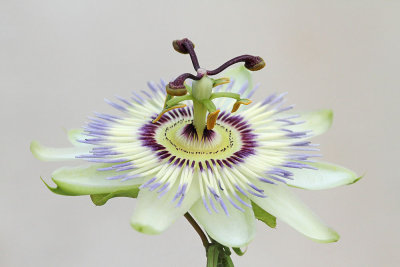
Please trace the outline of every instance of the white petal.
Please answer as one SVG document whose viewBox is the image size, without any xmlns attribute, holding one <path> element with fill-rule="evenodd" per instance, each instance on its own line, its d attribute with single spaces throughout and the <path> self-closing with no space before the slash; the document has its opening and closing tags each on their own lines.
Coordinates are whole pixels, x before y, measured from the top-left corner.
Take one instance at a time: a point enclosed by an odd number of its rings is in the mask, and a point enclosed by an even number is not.
<svg viewBox="0 0 400 267">
<path fill-rule="evenodd" d="M 327 131 L 330 127 L 333 121 L 333 111 L 328 109 L 322 109 L 322 110 L 307 112 L 295 112 L 301 117 L 297 120 L 305 121 L 305 123 L 288 127 L 288 129 L 295 131 L 305 131 L 312 130 L 311 135 L 316 136 L 322 134 Z"/>
<path fill-rule="evenodd" d="M 128 190 L 135 187 L 143 182 L 143 178 L 134 178 L 126 181 L 118 180 L 110 180 L 106 178 L 121 174 L 127 173 L 129 172 L 103 171 L 99 171 L 96 169 L 112 166 L 112 164 L 94 164 L 92 165 L 86 165 L 74 167 L 62 167 L 53 172 L 52 177 L 53 181 L 57 184 L 58 190 L 65 194 L 78 195 L 100 194 L 113 192 L 121 190 Z"/>
<path fill-rule="evenodd" d="M 89 144 L 84 143 L 77 141 L 80 140 L 86 140 L 84 139 L 89 137 L 83 134 L 83 129 L 71 129 L 67 131 L 67 133 L 68 139 L 71 144 L 75 146 L 92 146 Z"/>
<path fill-rule="evenodd" d="M 67 160 L 76 159 L 76 156 L 80 155 L 87 154 L 89 153 L 90 147 L 89 146 L 75 147 L 59 148 L 55 148 L 47 147 L 42 145 L 38 142 L 36 141 L 32 141 L 30 147 L 30 149 L 33 155 L 38 159 L 44 161 L 60 161 Z"/>
<path fill-rule="evenodd" d="M 211 214 L 207 212 L 202 200 L 200 200 L 190 209 L 190 213 L 212 238 L 224 245 L 230 247 L 241 247 L 245 246 L 251 242 L 255 235 L 255 218 L 253 210 L 247 207 L 244 207 L 244 212 L 238 210 L 231 205 L 227 199 L 223 195 L 223 199 L 226 205 L 229 215 L 228 217 L 220 207 L 218 213 L 212 212 Z M 244 200 L 250 204 L 249 199 Z"/>
<path fill-rule="evenodd" d="M 137 204 L 133 215 L 131 219 L 131 226 L 138 231 L 147 234 L 158 234 L 164 231 L 180 217 L 186 213 L 190 208 L 200 197 L 200 192 L 197 180 L 194 180 L 186 194 L 184 199 L 180 206 L 177 208 L 178 199 L 173 202 L 172 201 L 178 189 L 178 182 L 171 188 L 167 194 L 159 198 L 160 193 L 157 193 L 157 189 L 153 191 L 149 191 L 147 188 L 140 190 L 137 200 Z"/>
<path fill-rule="evenodd" d="M 335 242 L 339 239 L 339 235 L 332 229 L 327 226 L 304 204 L 288 190 L 287 186 L 282 184 L 276 185 L 272 185 L 264 183 L 259 183 L 258 187 L 264 190 L 268 198 L 261 198 L 250 195 L 251 200 L 265 210 L 279 219 L 285 222 L 301 233 L 318 242 Z"/>
<path fill-rule="evenodd" d="M 312 190 L 317 190 L 333 188 L 338 186 L 352 184 L 359 180 L 361 177 L 358 176 L 353 172 L 345 168 L 340 166 L 322 162 L 315 163 L 308 163 L 308 165 L 318 168 L 318 170 L 304 169 L 289 169 L 294 175 L 294 180 L 288 180 L 288 185 L 300 188 Z"/>
</svg>

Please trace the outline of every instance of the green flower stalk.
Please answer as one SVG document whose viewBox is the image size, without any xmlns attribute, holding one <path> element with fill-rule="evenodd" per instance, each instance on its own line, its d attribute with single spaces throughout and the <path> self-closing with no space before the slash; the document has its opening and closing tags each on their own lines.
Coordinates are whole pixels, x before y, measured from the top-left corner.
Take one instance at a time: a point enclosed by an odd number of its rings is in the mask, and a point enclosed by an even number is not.
<svg viewBox="0 0 400 267">
<path fill-rule="evenodd" d="M 190 56 L 197 75 L 185 73 L 168 83 L 149 83 L 149 91 L 134 94 L 130 100 L 118 96 L 119 103 L 106 100 L 111 106 L 122 112 L 121 116 L 96 113 L 83 129 L 69 131 L 68 137 L 73 146 L 66 148 L 48 148 L 35 141 L 31 143 L 31 150 L 35 157 L 43 161 L 84 160 L 90 164 L 74 167 L 63 167 L 53 172 L 52 177 L 55 187 L 45 184 L 54 193 L 72 196 L 89 195 L 94 204 L 103 205 L 110 199 L 116 197 L 137 198 L 137 204 L 130 224 L 135 230 L 147 234 L 160 234 L 181 216 L 185 217 L 199 235 L 206 249 L 207 266 L 233 266 L 230 256 L 231 250 L 240 255 L 244 253 L 238 248 L 247 246 L 255 237 L 255 218 L 274 228 L 277 219 L 286 223 L 304 235 L 317 242 L 336 242 L 340 236 L 324 223 L 305 205 L 291 193 L 289 187 L 313 190 L 327 189 L 354 183 L 360 179 L 354 172 L 340 166 L 315 160 L 321 156 L 315 144 L 311 143 L 310 138 L 323 133 L 331 126 L 333 114 L 330 110 L 294 113 L 291 106 L 285 105 L 284 94 L 272 94 L 262 101 L 253 103 L 250 99 L 258 87 L 253 85 L 251 71 L 258 71 L 265 66 L 264 60 L 258 56 L 244 55 L 231 59 L 213 71 L 201 68 L 191 41 L 186 38 L 172 42 L 176 51 Z M 235 68 L 229 66 L 241 62 L 245 64 Z M 221 73 L 221 78 L 212 78 Z"/>
</svg>

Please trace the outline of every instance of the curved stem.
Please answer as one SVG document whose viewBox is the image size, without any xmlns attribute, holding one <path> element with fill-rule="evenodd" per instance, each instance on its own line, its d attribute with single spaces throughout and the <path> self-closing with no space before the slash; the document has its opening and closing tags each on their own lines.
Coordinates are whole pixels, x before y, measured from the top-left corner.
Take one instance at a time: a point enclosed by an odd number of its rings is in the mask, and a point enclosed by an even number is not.
<svg viewBox="0 0 400 267">
<path fill-rule="evenodd" d="M 202 78 L 197 76 L 196 76 L 190 73 L 185 73 L 179 76 L 173 81 L 169 83 L 172 88 L 177 87 L 182 88 L 184 87 L 184 83 L 186 79 L 199 80 Z"/>
<path fill-rule="evenodd" d="M 197 223 L 189 213 L 185 213 L 185 217 L 195 230 L 197 232 L 201 239 L 204 247 L 206 251 L 210 244 L 208 239 L 204 232 L 203 231 Z"/>
<path fill-rule="evenodd" d="M 228 61 L 216 69 L 212 70 L 207 70 L 207 74 L 210 75 L 215 75 L 221 72 L 231 65 L 241 62 L 250 63 L 255 63 L 256 57 L 255 57 L 251 55 L 243 55 L 234 58 Z"/>
<path fill-rule="evenodd" d="M 199 63 L 197 57 L 197 56 L 194 50 L 193 44 L 189 41 L 188 40 L 184 40 L 183 44 L 182 44 L 185 48 L 188 53 L 189 53 L 193 66 L 196 72 L 200 67 Z"/>
</svg>

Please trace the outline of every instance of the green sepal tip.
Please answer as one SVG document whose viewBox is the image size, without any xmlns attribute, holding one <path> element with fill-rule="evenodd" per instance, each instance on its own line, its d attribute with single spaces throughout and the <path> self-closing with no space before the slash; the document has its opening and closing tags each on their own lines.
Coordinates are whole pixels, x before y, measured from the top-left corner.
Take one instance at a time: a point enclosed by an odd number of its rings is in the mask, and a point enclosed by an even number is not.
<svg viewBox="0 0 400 267">
<path fill-rule="evenodd" d="M 105 204 L 109 199 L 117 197 L 122 197 L 137 198 L 139 191 L 139 186 L 135 187 L 137 188 L 133 188 L 129 190 L 121 190 L 109 193 L 101 194 L 94 194 L 90 195 L 90 197 L 93 203 L 97 206 L 101 206 Z"/>
<path fill-rule="evenodd" d="M 255 217 L 259 220 L 263 222 L 269 226 L 269 227 L 274 228 L 276 227 L 276 217 L 272 215 L 253 202 L 251 202 Z"/>
<path fill-rule="evenodd" d="M 238 256 L 242 256 L 247 252 L 247 248 L 243 251 L 242 252 L 241 248 L 238 248 L 232 247 L 232 249 Z"/>
<path fill-rule="evenodd" d="M 56 194 L 68 196 L 77 196 L 81 194 L 76 194 L 68 192 L 67 192 L 63 190 L 58 185 L 55 187 L 50 186 L 41 176 L 40 178 L 47 188 L 52 192 Z"/>
</svg>

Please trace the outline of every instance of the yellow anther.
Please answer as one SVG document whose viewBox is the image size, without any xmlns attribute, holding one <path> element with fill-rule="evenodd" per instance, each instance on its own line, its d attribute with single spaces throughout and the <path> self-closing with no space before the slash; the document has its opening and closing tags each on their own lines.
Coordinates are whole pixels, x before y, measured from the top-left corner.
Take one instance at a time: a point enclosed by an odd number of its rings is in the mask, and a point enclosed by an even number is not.
<svg viewBox="0 0 400 267">
<path fill-rule="evenodd" d="M 177 105 L 163 110 L 157 117 L 157 118 L 152 121 L 152 123 L 156 123 L 159 119 L 160 120 L 163 115 L 167 112 L 174 109 L 186 107 L 186 104 L 180 104 L 182 105 Z"/>
<path fill-rule="evenodd" d="M 235 102 L 231 111 L 231 113 L 233 113 L 237 111 L 242 104 L 245 105 L 250 105 L 248 104 L 252 103 L 252 101 L 248 99 L 241 99 Z"/>
<path fill-rule="evenodd" d="M 220 110 L 219 109 L 213 112 L 208 114 L 207 119 L 207 129 L 209 130 L 213 129 L 216 123 Z"/>
</svg>

